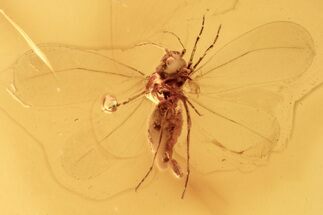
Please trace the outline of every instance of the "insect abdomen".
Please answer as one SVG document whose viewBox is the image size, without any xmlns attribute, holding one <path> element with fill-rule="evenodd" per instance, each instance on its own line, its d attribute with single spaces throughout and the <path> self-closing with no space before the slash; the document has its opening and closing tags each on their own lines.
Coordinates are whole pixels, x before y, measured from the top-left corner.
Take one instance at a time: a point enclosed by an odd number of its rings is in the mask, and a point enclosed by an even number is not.
<svg viewBox="0 0 323 215">
<path fill-rule="evenodd" d="M 181 133 L 183 122 L 183 118 L 181 108 L 172 104 L 167 101 L 165 101 L 156 106 L 155 110 L 153 112 L 149 121 L 148 135 L 154 154 L 158 150 L 156 158 L 156 162 L 157 166 L 161 169 L 166 169 L 170 166 L 176 176 L 181 177 L 182 173 L 175 159 L 173 159 L 173 148 L 177 141 Z"/>
</svg>

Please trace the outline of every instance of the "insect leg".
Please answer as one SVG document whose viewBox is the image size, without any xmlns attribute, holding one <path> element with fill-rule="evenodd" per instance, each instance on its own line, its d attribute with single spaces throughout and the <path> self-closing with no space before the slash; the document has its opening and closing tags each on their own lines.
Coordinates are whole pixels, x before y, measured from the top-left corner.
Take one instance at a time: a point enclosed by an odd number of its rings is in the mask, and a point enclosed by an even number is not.
<svg viewBox="0 0 323 215">
<path fill-rule="evenodd" d="M 196 51 L 198 42 L 201 36 L 204 29 L 205 17 L 206 16 L 203 16 L 201 28 L 199 33 L 195 41 L 195 42 L 190 58 L 188 64 L 188 68 L 190 68 L 192 64 L 193 59 Z"/>
<path fill-rule="evenodd" d="M 200 116 L 202 116 L 202 115 L 192 103 L 187 99 L 186 98 L 187 103 L 191 106 L 196 113 L 197 114 Z"/>
<path fill-rule="evenodd" d="M 188 108 L 187 101 L 185 100 L 183 100 L 184 105 L 186 113 L 187 119 L 187 140 L 186 138 L 187 144 L 187 173 L 184 188 L 181 198 L 183 199 L 185 194 L 189 179 L 190 173 L 190 162 L 189 164 L 190 156 L 189 150 L 190 142 L 190 138 L 191 120 L 190 113 Z"/>
<path fill-rule="evenodd" d="M 154 164 L 160 147 L 162 139 L 163 133 L 163 126 L 164 122 L 163 122 L 165 117 L 167 116 L 168 111 L 166 111 L 163 118 L 161 120 L 160 126 L 161 126 L 159 138 L 159 141 L 155 152 L 154 155 L 151 165 L 148 171 L 138 184 L 135 188 L 135 191 L 137 191 L 141 185 L 146 179 L 149 175 L 153 169 Z"/>
<path fill-rule="evenodd" d="M 119 101 L 116 105 L 117 107 L 121 105 L 125 105 L 134 100 L 140 97 L 146 93 L 146 91 L 144 91 L 140 92 L 140 93 L 135 95 L 135 96 L 129 98 L 125 101 L 119 103 Z"/>
<path fill-rule="evenodd" d="M 210 50 L 213 48 L 219 37 L 220 32 L 221 28 L 221 25 L 220 25 L 217 32 L 216 37 L 214 39 L 213 43 L 206 49 L 204 53 L 195 64 L 193 67 L 193 70 L 191 71 L 195 71 L 194 70 L 200 63 Z"/>
</svg>

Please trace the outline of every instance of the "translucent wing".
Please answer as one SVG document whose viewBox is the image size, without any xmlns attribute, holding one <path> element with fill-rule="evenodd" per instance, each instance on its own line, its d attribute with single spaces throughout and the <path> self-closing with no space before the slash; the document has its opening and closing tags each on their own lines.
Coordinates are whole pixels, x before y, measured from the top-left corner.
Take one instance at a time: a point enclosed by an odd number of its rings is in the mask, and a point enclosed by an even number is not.
<svg viewBox="0 0 323 215">
<path fill-rule="evenodd" d="M 244 34 L 231 42 L 207 60 L 205 64 L 198 69 L 193 79 L 200 88 L 200 93 L 188 92 L 189 98 L 195 107 L 201 112 L 202 116 L 192 115 L 192 122 L 191 159 L 194 166 L 203 172 L 209 172 L 234 168 L 242 170 L 249 170 L 267 160 L 271 152 L 283 148 L 288 140 L 291 129 L 294 104 L 297 98 L 293 90 L 296 80 L 301 86 L 304 82 L 300 81 L 313 60 L 314 53 L 313 42 L 310 35 L 301 26 L 288 22 L 273 22 L 256 28 Z M 179 145 L 177 151 L 180 155 L 185 156 L 185 145 Z"/>
<path fill-rule="evenodd" d="M 118 94 L 120 90 L 128 89 L 141 82 L 141 88 L 144 80 L 144 75 L 125 66 L 109 57 L 99 53 L 65 46 L 55 46 L 45 45 L 40 47 L 49 59 L 56 72 L 56 78 L 53 74 L 39 58 L 31 51 L 22 56 L 12 68 L 14 93 L 23 102 L 31 106 L 58 106 L 76 103 L 87 102 L 95 98 L 104 92 Z"/>
<path fill-rule="evenodd" d="M 107 14 L 111 14 L 105 22 L 107 22 L 110 29 L 111 34 L 107 41 L 110 41 L 112 47 L 119 47 L 133 45 L 147 39 L 159 30 L 163 29 L 165 25 L 170 24 L 175 21 L 181 23 L 185 22 L 187 19 L 187 14 L 190 14 L 190 18 L 201 18 L 201 14 L 205 14 L 208 10 L 211 15 L 225 12 L 234 8 L 238 1 L 239 0 L 205 0 L 197 2 L 193 0 L 179 0 L 175 1 L 171 0 L 157 0 L 153 1 L 149 0 L 131 1 L 127 0 L 115 1 L 111 0 L 109 8 L 105 8 Z"/>
<path fill-rule="evenodd" d="M 100 199 L 110 197 L 130 188 L 135 187 L 148 168 L 151 160 L 151 154 L 147 145 L 146 120 L 151 110 L 151 103 L 142 97 L 125 106 L 120 106 L 116 113 L 110 114 L 102 112 L 102 97 L 106 94 L 115 96 L 121 101 L 126 99 L 144 90 L 145 77 L 139 72 L 108 57 L 100 53 L 63 46 L 54 46 L 48 45 L 41 47 L 51 62 L 56 72 L 56 78 L 37 57 L 32 51 L 25 54 L 6 72 L 11 75 L 11 95 L 16 99 L 6 103 L 5 109 L 43 148 L 51 170 L 59 183 L 69 190 L 85 197 Z"/>
</svg>

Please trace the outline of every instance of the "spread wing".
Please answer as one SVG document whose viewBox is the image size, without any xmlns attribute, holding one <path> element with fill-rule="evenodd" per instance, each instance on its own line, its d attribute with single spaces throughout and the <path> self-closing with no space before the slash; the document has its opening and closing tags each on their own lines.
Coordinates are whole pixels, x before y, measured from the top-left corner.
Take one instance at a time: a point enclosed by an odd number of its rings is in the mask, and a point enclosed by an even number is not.
<svg viewBox="0 0 323 215">
<path fill-rule="evenodd" d="M 111 0 L 106 4 L 108 4 L 105 9 L 105 13 L 110 14 L 105 21 L 111 30 L 111 33 L 105 40 L 110 42 L 109 47 L 113 47 L 115 48 L 133 45 L 148 39 L 169 24 L 178 23 L 182 25 L 188 18 L 188 13 L 190 19 L 195 18 L 201 18 L 201 14 L 206 14 L 214 15 L 224 13 L 235 8 L 238 0 L 205 0 L 197 2 L 193 0 L 179 0 L 175 1 L 171 0 L 162 0 L 164 1 L 157 0 L 153 1 L 149 0 L 129 1 L 116 1 Z"/>
<path fill-rule="evenodd" d="M 200 93 L 194 93 L 193 88 L 188 87 L 187 94 L 194 106 L 201 112 L 202 117 L 192 113 L 191 158 L 193 166 L 204 173 L 235 168 L 246 171 L 265 162 L 273 151 L 283 149 L 287 142 L 291 131 L 294 105 L 301 92 L 294 89 L 302 87 L 302 92 L 307 91 L 312 87 L 302 77 L 306 74 L 312 76 L 307 71 L 314 57 L 314 46 L 311 37 L 305 29 L 296 24 L 288 22 L 273 22 L 258 27 L 246 33 L 232 41 L 210 57 L 197 71 L 194 75 L 193 80 L 200 88 Z M 185 157 L 185 142 L 178 146 L 177 151 L 180 155 Z"/>
<path fill-rule="evenodd" d="M 145 77 L 142 73 L 111 58 L 108 53 L 103 53 L 63 46 L 46 45 L 41 47 L 56 71 L 56 78 L 31 50 L 25 54 L 7 71 L 11 87 L 8 88 L 11 96 L 6 104 L 5 109 L 26 132 L 39 143 L 46 155 L 51 171 L 59 183 L 69 190 L 87 198 L 102 199 L 110 197 L 128 189 L 135 187 L 147 170 L 151 161 L 151 154 L 147 143 L 146 124 L 146 118 L 151 110 L 151 103 L 143 98 L 139 98 L 126 106 L 120 106 L 118 111 L 112 114 L 102 112 L 102 98 L 105 94 L 114 95 L 120 102 L 142 91 L 145 86 Z"/>
</svg>

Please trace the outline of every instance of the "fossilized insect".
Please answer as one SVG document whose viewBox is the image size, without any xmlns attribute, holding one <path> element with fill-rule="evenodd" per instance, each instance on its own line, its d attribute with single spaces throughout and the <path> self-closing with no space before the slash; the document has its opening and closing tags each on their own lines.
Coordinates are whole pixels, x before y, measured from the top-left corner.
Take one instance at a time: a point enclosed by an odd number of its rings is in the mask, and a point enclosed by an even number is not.
<svg viewBox="0 0 323 215">
<path fill-rule="evenodd" d="M 314 77 L 308 69 L 314 57 L 314 46 L 310 35 L 299 25 L 289 22 L 273 22 L 258 27 L 244 34 L 217 51 L 213 48 L 219 38 L 221 26 L 210 44 L 198 59 L 194 60 L 195 53 L 204 28 L 204 17 L 203 23 L 188 59 L 186 59 L 186 50 L 179 37 L 174 34 L 182 48 L 178 50 L 166 50 L 159 64 L 154 62 L 156 71 L 143 71 L 126 62 L 121 61 L 123 55 L 145 55 L 141 45 L 124 51 L 110 50 L 103 52 L 59 45 L 44 45 L 38 46 L 46 55 L 55 71 L 57 78 L 53 78 L 53 73 L 33 51 L 26 52 L 7 72 L 10 76 L 7 89 L 11 96 L 17 98 L 4 109 L 43 147 L 54 175 L 60 184 L 72 191 L 91 198 L 100 199 L 112 196 L 130 188 L 138 189 L 149 176 L 155 163 L 160 169 L 170 169 L 177 177 L 185 179 L 183 197 L 188 184 L 191 167 L 203 173 L 229 169 L 247 170 L 266 161 L 272 152 L 283 148 L 288 140 L 292 124 L 292 115 L 295 102 L 315 85 L 306 77 Z M 151 149 L 146 143 L 151 142 Z"/>
</svg>

